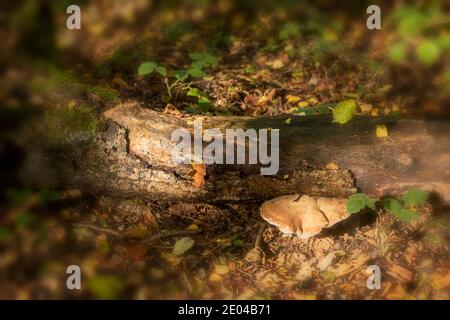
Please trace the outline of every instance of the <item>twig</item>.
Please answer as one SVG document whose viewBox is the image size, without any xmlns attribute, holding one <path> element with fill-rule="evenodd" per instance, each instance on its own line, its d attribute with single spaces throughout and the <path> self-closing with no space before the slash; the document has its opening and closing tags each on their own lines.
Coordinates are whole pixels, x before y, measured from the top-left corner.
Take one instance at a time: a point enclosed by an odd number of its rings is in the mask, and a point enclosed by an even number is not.
<svg viewBox="0 0 450 320">
<path fill-rule="evenodd" d="M 92 230 L 101 232 L 108 233 L 114 236 L 119 237 L 121 236 L 120 232 L 118 232 L 114 230 L 97 226 L 88 224 L 80 223 L 74 223 L 73 226 L 76 227 L 87 228 Z"/>
<path fill-rule="evenodd" d="M 143 243 L 149 243 L 160 240 L 160 239 L 164 238 L 180 236 L 187 235 L 192 235 L 201 232 L 201 230 L 170 230 L 168 231 L 163 231 L 159 232 L 156 234 L 143 241 Z"/>
<path fill-rule="evenodd" d="M 256 249 L 260 249 L 261 251 L 261 247 L 262 235 L 266 228 L 266 224 L 264 223 L 260 223 L 260 228 L 259 228 L 257 236 L 256 236 L 254 248 Z"/>
</svg>

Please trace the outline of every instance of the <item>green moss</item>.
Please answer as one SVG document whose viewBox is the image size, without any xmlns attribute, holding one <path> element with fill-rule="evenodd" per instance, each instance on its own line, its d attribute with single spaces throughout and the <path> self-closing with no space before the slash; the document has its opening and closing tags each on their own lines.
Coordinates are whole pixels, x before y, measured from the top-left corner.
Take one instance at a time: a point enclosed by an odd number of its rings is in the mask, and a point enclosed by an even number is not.
<svg viewBox="0 0 450 320">
<path fill-rule="evenodd" d="M 74 100 L 82 101 L 85 97 L 86 92 L 96 95 L 100 101 L 106 104 L 116 103 L 119 99 L 119 95 L 112 89 L 98 85 L 92 85 L 88 83 L 84 83 L 75 76 L 69 72 L 63 71 L 51 65 L 40 65 L 36 67 L 41 71 L 39 76 L 34 77 L 30 82 L 30 90 L 39 95 L 46 96 L 52 102 L 58 105 Z"/>
<path fill-rule="evenodd" d="M 70 105 L 58 107 L 54 109 L 49 110 L 44 113 L 42 124 L 40 126 L 43 132 L 45 140 L 51 145 L 63 145 L 69 143 L 74 140 L 87 140 L 98 132 L 99 122 L 94 108 L 87 106 L 78 106 L 71 104 Z"/>
</svg>

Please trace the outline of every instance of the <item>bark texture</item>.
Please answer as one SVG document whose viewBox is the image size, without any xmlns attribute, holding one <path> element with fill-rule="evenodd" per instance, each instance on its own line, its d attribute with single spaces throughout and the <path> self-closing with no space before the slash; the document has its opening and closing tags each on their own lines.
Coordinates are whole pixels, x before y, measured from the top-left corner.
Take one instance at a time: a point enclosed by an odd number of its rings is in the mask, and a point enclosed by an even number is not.
<svg viewBox="0 0 450 320">
<path fill-rule="evenodd" d="M 207 165 L 206 185 L 200 189 L 192 186 L 192 165 L 175 165 L 171 158 L 171 133 L 178 128 L 193 130 L 193 118 L 179 118 L 141 107 L 138 103 L 124 103 L 103 113 L 106 128 L 88 143 L 74 144 L 71 149 L 49 155 L 46 165 L 57 186 L 80 188 L 93 193 L 125 197 L 138 197 L 162 201 L 219 201 L 264 200 L 282 195 L 299 193 L 317 196 L 347 197 L 358 190 L 376 196 L 401 193 L 408 188 L 417 187 L 437 192 L 446 202 L 450 202 L 450 124 L 419 120 L 406 120 L 383 118 L 357 117 L 345 125 L 332 124 L 329 116 L 289 116 L 293 120 L 287 125 L 287 116 L 267 117 L 199 117 L 203 124 L 203 128 L 219 128 L 224 133 L 226 128 L 280 129 L 280 170 L 276 176 L 260 176 L 260 165 Z M 389 138 L 377 138 L 375 132 L 377 123 L 387 125 L 389 132 Z M 330 162 L 336 163 L 340 169 L 334 170 L 325 169 Z M 29 168 L 28 176 L 33 175 Z"/>
</svg>

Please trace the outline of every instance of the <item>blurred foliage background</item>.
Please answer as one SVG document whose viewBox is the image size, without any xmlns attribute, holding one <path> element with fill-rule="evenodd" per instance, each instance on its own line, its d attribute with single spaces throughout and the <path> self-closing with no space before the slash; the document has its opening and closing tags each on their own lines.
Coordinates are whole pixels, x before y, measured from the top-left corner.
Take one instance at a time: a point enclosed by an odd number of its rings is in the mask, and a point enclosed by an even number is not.
<svg viewBox="0 0 450 320">
<path fill-rule="evenodd" d="M 65 276 L 63 263 L 81 260 L 89 278 L 88 291 L 81 293 L 83 297 L 105 298 L 126 297 L 184 297 L 181 283 L 159 289 L 161 294 L 149 293 L 141 285 L 143 276 L 162 281 L 165 274 L 161 267 L 147 269 L 137 262 L 120 270 L 128 277 L 96 274 L 103 257 L 112 251 L 107 236 L 95 237 L 81 230 L 71 235 L 66 225 L 86 215 L 93 222 L 104 221 L 91 206 L 97 200 L 91 197 L 68 209 L 66 203 L 71 196 L 47 187 L 54 182 L 47 172 L 31 177 L 22 168 L 25 163 L 36 165 L 46 156 L 33 154 L 34 147 L 44 145 L 49 155 L 62 150 L 74 139 L 88 139 L 102 127 L 97 114 L 120 101 L 134 99 L 149 107 L 164 110 L 169 105 L 180 112 L 211 114 L 245 114 L 250 115 L 292 113 L 299 108 L 307 114 L 328 112 L 328 104 L 347 98 L 358 101 L 358 113 L 375 116 L 395 114 L 448 121 L 450 113 L 450 2 L 442 0 L 384 1 L 221 0 L 164 0 L 104 0 L 86 1 L 19 0 L 1 2 L 0 9 L 0 148 L 0 297 L 28 298 L 73 296 L 58 285 Z M 197 53 L 207 53 L 211 62 L 200 76 L 190 80 L 189 85 L 174 86 L 179 92 L 167 93 L 164 81 L 180 69 L 187 68 Z M 67 30 L 66 25 L 66 7 L 72 4 L 81 6 L 82 30 Z M 381 7 L 382 30 L 366 29 L 366 7 L 375 3 Z M 149 60 L 165 68 L 146 77 L 138 75 L 139 66 Z"/>
</svg>

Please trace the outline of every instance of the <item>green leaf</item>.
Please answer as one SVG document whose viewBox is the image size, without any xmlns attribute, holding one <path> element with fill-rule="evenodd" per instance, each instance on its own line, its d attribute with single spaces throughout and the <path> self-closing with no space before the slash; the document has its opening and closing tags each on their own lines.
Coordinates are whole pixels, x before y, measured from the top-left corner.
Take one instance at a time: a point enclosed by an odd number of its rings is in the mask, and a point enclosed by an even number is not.
<svg viewBox="0 0 450 320">
<path fill-rule="evenodd" d="M 192 60 L 197 61 L 202 60 L 203 56 L 202 53 L 196 52 L 192 52 L 194 53 L 190 53 L 189 56 Z"/>
<path fill-rule="evenodd" d="M 357 213 L 366 207 L 366 206 L 373 210 L 375 210 L 375 204 L 376 200 L 369 197 L 364 193 L 356 193 L 358 194 L 351 195 L 348 200 L 347 203 L 347 209 L 349 213 L 353 214 Z"/>
<path fill-rule="evenodd" d="M 185 70 L 177 70 L 175 73 L 175 78 L 180 81 L 183 81 L 187 79 L 189 75 L 187 73 Z"/>
<path fill-rule="evenodd" d="M 440 56 L 441 52 L 441 51 L 438 45 L 434 42 L 429 40 L 424 40 L 426 41 L 423 41 L 418 45 L 416 49 L 416 53 L 418 60 L 426 65 L 430 66 L 437 62 Z"/>
<path fill-rule="evenodd" d="M 208 66 L 214 66 L 218 64 L 218 59 L 212 55 L 206 52 L 201 53 L 197 52 L 194 52 L 189 54 L 189 57 L 194 61 L 201 64 L 201 67 Z"/>
<path fill-rule="evenodd" d="M 387 199 L 383 201 L 383 206 L 386 211 L 390 213 L 396 217 L 401 221 L 406 222 L 418 219 L 420 216 L 418 213 L 412 210 L 406 209 L 403 206 L 401 202 L 395 199 Z"/>
<path fill-rule="evenodd" d="M 138 75 L 140 76 L 144 76 L 150 74 L 156 69 L 157 65 L 156 63 L 152 62 L 145 62 L 141 64 L 138 69 Z"/>
<path fill-rule="evenodd" d="M 395 199 L 387 199 L 383 201 L 383 206 L 386 211 L 396 216 L 400 216 L 402 214 L 403 208 L 401 202 Z"/>
<path fill-rule="evenodd" d="M 198 77 L 198 78 L 206 76 L 206 73 L 202 70 L 198 68 L 191 68 L 187 71 L 188 73 L 188 74 L 194 77 Z"/>
<path fill-rule="evenodd" d="M 212 55 L 208 53 L 206 53 L 204 54 L 204 58 L 203 60 L 209 65 L 214 66 L 218 65 L 218 59 Z"/>
<path fill-rule="evenodd" d="M 189 88 L 188 92 L 187 93 L 188 96 L 201 97 L 203 96 L 202 92 L 197 88 Z"/>
<path fill-rule="evenodd" d="M 198 98 L 198 104 L 203 110 L 207 111 L 209 109 L 210 105 L 210 101 L 208 97 L 203 96 L 203 97 Z"/>
<path fill-rule="evenodd" d="M 407 51 L 406 48 L 406 44 L 403 42 L 399 42 L 390 47 L 390 48 L 388 52 L 388 58 L 392 61 L 397 63 L 402 61 L 405 60 Z"/>
<path fill-rule="evenodd" d="M 191 249 L 195 242 L 192 238 L 188 237 L 183 237 L 176 242 L 173 249 L 173 254 L 178 256 L 182 255 L 187 251 L 190 249 Z"/>
<path fill-rule="evenodd" d="M 356 110 L 356 104 L 354 100 L 347 100 L 339 102 L 333 110 L 333 123 L 336 122 L 342 124 L 349 122 L 352 118 Z"/>
<path fill-rule="evenodd" d="M 407 193 L 403 195 L 402 200 L 404 202 L 405 206 L 417 205 L 423 203 L 427 201 L 429 196 L 429 192 L 424 190 L 416 189 L 412 189 L 407 192 Z"/>
<path fill-rule="evenodd" d="M 405 209 L 401 209 L 403 210 L 398 214 L 394 214 L 398 219 L 404 222 L 408 222 L 414 220 L 416 220 L 420 218 L 420 215 L 416 212 L 412 210 Z"/>
<path fill-rule="evenodd" d="M 421 12 L 419 8 L 409 7 L 405 7 L 396 11 L 396 15 L 399 21 L 398 26 L 398 30 L 402 35 L 406 37 L 419 33 L 422 27 L 425 23 L 428 17 L 422 12 Z"/>
<path fill-rule="evenodd" d="M 287 22 L 289 23 L 284 24 L 282 28 L 279 33 L 279 39 L 284 40 L 289 39 L 287 38 L 298 36 L 300 32 L 300 27 L 297 23 L 291 22 Z"/>
<path fill-rule="evenodd" d="M 347 202 L 347 210 L 350 214 L 354 214 L 359 212 L 360 211 L 365 208 L 366 204 L 364 200 L 360 199 L 349 199 Z"/>
<path fill-rule="evenodd" d="M 166 77 L 167 72 L 165 67 L 163 66 L 156 66 L 155 69 L 161 76 Z"/>
</svg>

